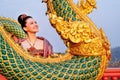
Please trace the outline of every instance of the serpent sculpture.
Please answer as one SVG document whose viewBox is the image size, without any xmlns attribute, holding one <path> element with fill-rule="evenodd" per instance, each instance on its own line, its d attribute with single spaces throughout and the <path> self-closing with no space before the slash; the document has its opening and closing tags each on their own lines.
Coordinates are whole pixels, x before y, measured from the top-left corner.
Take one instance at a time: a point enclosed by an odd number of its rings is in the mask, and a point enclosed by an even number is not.
<svg viewBox="0 0 120 80">
<path fill-rule="evenodd" d="M 61 53 L 57 54 L 57 52 L 54 56 L 46 58 L 45 58 L 38 56 L 33 57 L 30 53 L 22 49 L 22 47 L 18 44 L 11 38 L 10 33 L 14 34 L 15 35 L 19 38 L 25 38 L 25 34 L 20 25 L 16 20 L 4 17 L 0 17 L 0 73 L 10 80 L 62 80 L 99 80 L 101 79 L 110 59 L 111 54 L 110 51 L 110 44 L 105 35 L 102 29 L 98 29 L 95 25 L 89 18 L 87 15 L 91 12 L 96 5 L 96 1 L 94 0 L 80 0 L 77 5 L 71 0 L 42 0 L 47 3 L 47 9 L 48 7 L 47 14 L 49 15 L 49 19 L 51 24 L 56 30 L 67 47 L 66 53 L 64 54 Z"/>
</svg>

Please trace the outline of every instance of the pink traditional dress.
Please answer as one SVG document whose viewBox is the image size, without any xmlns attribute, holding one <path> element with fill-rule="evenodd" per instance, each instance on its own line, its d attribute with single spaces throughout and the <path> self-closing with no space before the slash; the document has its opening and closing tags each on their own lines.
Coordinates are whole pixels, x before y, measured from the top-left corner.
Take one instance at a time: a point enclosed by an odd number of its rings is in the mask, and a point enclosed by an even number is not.
<svg viewBox="0 0 120 80">
<path fill-rule="evenodd" d="M 20 39 L 19 42 L 22 47 L 26 50 L 32 54 L 34 56 L 40 55 L 40 56 L 44 57 L 48 57 L 49 55 L 52 56 L 53 54 L 52 46 L 51 45 L 48 41 L 49 40 L 44 39 L 46 38 L 41 37 L 37 37 L 37 39 L 43 40 L 43 49 L 37 49 L 33 46 L 29 47 L 31 48 L 27 48 L 25 49 L 26 45 L 25 47 L 25 44 L 21 43 L 23 42 L 27 39 Z"/>
</svg>

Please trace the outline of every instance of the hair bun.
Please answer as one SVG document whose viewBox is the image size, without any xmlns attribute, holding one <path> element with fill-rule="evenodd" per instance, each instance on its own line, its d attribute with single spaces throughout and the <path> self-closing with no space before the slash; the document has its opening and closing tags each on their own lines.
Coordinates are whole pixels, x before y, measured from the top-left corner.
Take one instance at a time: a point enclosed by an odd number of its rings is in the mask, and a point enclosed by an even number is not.
<svg viewBox="0 0 120 80">
<path fill-rule="evenodd" d="M 18 21 L 21 25 L 23 21 L 27 16 L 26 14 L 22 14 L 18 17 Z"/>
<path fill-rule="evenodd" d="M 28 16 L 25 14 L 21 14 L 21 18 L 22 20 Z"/>
</svg>

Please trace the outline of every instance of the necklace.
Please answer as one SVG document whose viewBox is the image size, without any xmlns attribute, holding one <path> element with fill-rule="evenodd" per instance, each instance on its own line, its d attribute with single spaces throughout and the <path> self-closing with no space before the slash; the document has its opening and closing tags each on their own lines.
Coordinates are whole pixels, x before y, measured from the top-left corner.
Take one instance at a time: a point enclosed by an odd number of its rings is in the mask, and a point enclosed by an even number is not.
<svg viewBox="0 0 120 80">
<path fill-rule="evenodd" d="M 36 51 L 37 49 L 34 47 L 37 40 L 37 37 L 33 44 L 31 44 L 30 39 L 27 39 L 28 44 L 29 42 L 30 48 L 28 48 L 28 52 L 32 53 L 33 55 L 38 54 Z"/>
<path fill-rule="evenodd" d="M 29 40 L 31 39 L 27 39 L 28 44 L 32 47 L 34 47 L 37 40 L 37 37 L 33 43 Z"/>
</svg>

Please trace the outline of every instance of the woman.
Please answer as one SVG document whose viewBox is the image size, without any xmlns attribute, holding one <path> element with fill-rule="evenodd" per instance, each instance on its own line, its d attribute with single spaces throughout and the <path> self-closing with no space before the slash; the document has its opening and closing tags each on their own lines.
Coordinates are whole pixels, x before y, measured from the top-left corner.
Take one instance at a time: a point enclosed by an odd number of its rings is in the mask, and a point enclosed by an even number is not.
<svg viewBox="0 0 120 80">
<path fill-rule="evenodd" d="M 48 57 L 48 55 L 53 55 L 52 46 L 50 44 L 45 38 L 41 37 L 37 37 L 36 34 L 38 31 L 38 25 L 36 21 L 30 16 L 27 16 L 26 14 L 22 14 L 18 17 L 18 21 L 21 25 L 23 29 L 27 35 L 26 39 L 21 40 L 20 43 L 23 48 L 35 56 L 36 55 L 40 55 L 44 57 Z"/>
</svg>

